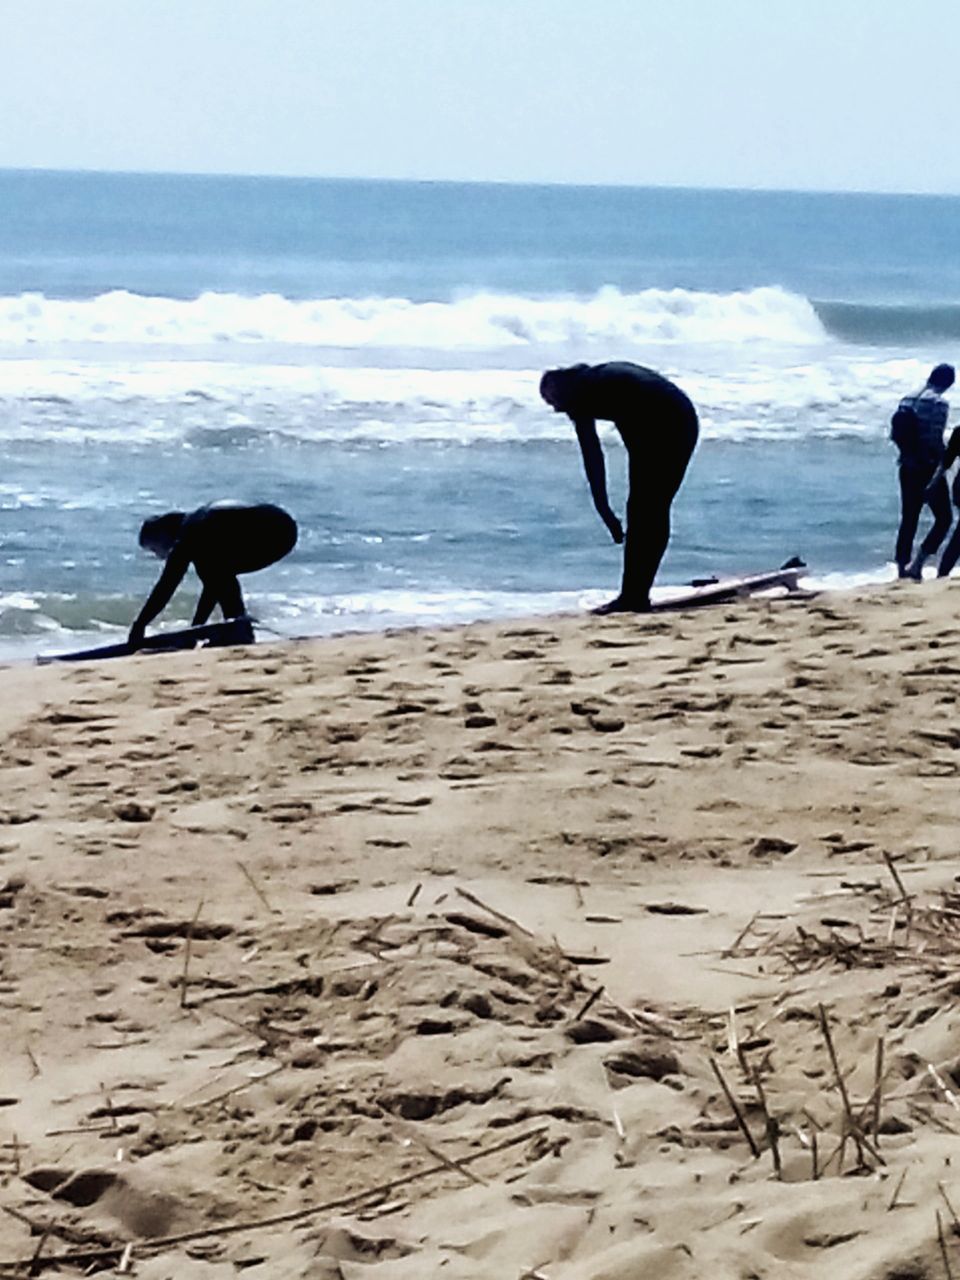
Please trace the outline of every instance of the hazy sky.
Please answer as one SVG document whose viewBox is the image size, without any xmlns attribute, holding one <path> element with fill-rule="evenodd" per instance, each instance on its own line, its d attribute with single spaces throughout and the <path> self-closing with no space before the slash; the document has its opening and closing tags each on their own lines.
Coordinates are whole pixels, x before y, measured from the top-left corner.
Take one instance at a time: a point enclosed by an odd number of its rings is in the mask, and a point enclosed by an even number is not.
<svg viewBox="0 0 960 1280">
<path fill-rule="evenodd" d="M 956 63 L 960 26 L 959 0 L 456 0 L 0 0 L 0 167 L 88 168 L 411 178 L 960 192 Z"/>
</svg>

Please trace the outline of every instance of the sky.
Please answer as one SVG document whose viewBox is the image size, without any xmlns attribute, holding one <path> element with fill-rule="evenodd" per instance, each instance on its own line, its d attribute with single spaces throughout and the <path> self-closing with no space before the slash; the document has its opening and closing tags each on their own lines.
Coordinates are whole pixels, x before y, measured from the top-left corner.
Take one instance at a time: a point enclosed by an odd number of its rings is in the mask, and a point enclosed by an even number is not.
<svg viewBox="0 0 960 1280">
<path fill-rule="evenodd" d="M 564 0 L 0 0 L 0 167 L 269 174 L 321 176 L 960 193 L 960 149 L 955 140 L 958 89 L 952 71 L 960 37 L 958 0 Z"/>
</svg>

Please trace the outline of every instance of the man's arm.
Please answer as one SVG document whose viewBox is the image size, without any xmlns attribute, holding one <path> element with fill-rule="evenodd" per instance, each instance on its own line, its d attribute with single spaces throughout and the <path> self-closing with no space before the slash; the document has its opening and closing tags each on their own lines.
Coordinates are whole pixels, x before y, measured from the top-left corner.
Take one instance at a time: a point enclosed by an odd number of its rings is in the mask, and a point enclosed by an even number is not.
<svg viewBox="0 0 960 1280">
<path fill-rule="evenodd" d="M 947 471 L 960 456 L 960 427 L 955 427 L 951 433 L 946 448 L 941 467 L 943 471 Z"/>
<path fill-rule="evenodd" d="M 925 496 L 929 496 L 943 480 L 947 472 L 960 455 L 960 427 L 955 427 L 950 436 L 942 459 L 930 478 L 925 490 Z"/>
<path fill-rule="evenodd" d="M 168 557 L 161 575 L 131 627 L 128 638 L 128 644 L 136 648 L 143 640 L 146 627 L 166 607 L 189 568 L 190 558 L 188 551 L 177 545 Z"/>
<path fill-rule="evenodd" d="M 574 420 L 575 427 L 583 458 L 585 472 L 597 512 L 607 527 L 615 543 L 622 543 L 624 537 L 621 523 L 610 507 L 607 493 L 604 457 L 597 433 L 595 421 L 591 419 Z"/>
</svg>

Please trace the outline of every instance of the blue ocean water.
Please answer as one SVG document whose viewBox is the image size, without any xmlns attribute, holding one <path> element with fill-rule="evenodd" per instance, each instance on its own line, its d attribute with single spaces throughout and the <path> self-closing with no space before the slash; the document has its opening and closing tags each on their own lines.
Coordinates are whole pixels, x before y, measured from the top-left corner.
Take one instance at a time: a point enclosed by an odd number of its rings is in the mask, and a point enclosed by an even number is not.
<svg viewBox="0 0 960 1280">
<path fill-rule="evenodd" d="M 545 366 L 623 358 L 661 369 L 688 391 L 700 411 L 703 437 L 675 509 L 673 538 L 659 578 L 667 586 L 704 574 L 764 569 L 801 553 L 816 580 L 840 583 L 888 577 L 897 513 L 894 461 L 886 430 L 893 404 L 960 340 L 960 262 L 954 253 L 960 206 L 955 198 L 0 171 L 0 428 L 5 464 L 0 481 L 0 652 L 51 650 L 94 632 L 110 638 L 124 631 L 160 568 L 136 546 L 144 516 L 225 496 L 278 501 L 299 518 L 302 539 L 287 561 L 247 581 L 250 607 L 263 622 L 288 635 L 576 608 L 603 598 L 618 585 L 620 554 L 592 510 L 571 425 L 540 402 L 536 385 Z M 611 491 L 623 503 L 621 446 L 606 432 Z M 188 617 L 196 592 L 184 586 L 168 617 Z"/>
</svg>

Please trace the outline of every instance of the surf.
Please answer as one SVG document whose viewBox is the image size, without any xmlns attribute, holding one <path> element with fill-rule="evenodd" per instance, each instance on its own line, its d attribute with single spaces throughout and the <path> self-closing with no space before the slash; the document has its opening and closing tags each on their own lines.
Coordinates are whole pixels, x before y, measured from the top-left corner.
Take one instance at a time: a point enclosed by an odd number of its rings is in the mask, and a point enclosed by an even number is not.
<svg viewBox="0 0 960 1280">
<path fill-rule="evenodd" d="M 232 349 L 253 346 L 293 347 L 396 348 L 467 352 L 502 348 L 652 343 L 728 344 L 755 341 L 800 345 L 823 342 L 828 336 L 809 299 L 774 285 L 723 293 L 676 288 L 626 292 L 611 283 L 588 295 L 470 292 L 445 300 L 419 301 L 403 296 L 319 297 L 300 301 L 274 292 L 248 296 L 239 293 L 205 292 L 192 299 L 142 295 L 119 288 L 88 299 L 63 299 L 36 293 L 0 297 L 0 347 L 11 349 L 55 345 L 171 347 Z"/>
</svg>

